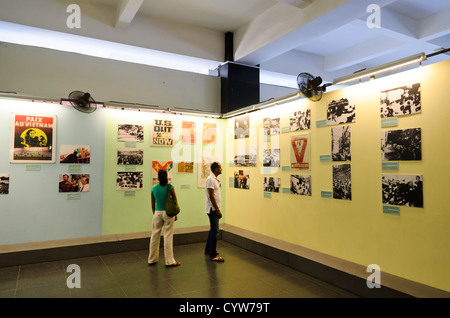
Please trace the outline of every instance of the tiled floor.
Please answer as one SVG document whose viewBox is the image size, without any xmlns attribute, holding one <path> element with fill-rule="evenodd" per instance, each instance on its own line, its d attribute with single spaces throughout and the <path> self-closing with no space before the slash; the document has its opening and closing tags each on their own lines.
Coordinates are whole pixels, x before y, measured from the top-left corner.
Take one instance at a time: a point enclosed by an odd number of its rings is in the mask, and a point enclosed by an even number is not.
<svg viewBox="0 0 450 318">
<path fill-rule="evenodd" d="M 223 241 L 219 241 L 218 250 L 225 259 L 224 263 L 211 262 L 203 253 L 204 243 L 174 246 L 175 259 L 183 265 L 173 268 L 165 268 L 162 249 L 160 253 L 160 262 L 152 267 L 147 265 L 148 250 L 144 250 L 74 259 L 0 268 L 0 297 L 5 298 L 99 298 L 258 298 L 348 298 L 357 297 L 350 293 Z M 81 277 L 81 288 L 68 289 L 66 281 L 71 272 L 67 273 L 67 267 L 71 264 L 80 265 Z"/>
</svg>

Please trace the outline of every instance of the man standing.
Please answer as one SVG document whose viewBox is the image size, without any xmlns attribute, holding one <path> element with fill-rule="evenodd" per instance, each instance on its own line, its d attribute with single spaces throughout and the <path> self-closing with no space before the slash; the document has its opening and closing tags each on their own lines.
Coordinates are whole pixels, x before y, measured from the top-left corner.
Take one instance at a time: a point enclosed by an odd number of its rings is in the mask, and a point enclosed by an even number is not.
<svg viewBox="0 0 450 318">
<path fill-rule="evenodd" d="M 224 262 L 224 258 L 219 257 L 216 249 L 217 241 L 219 233 L 219 220 L 222 216 L 220 209 L 221 199 L 221 195 L 220 188 L 221 184 L 217 177 L 222 173 L 222 169 L 220 164 L 216 162 L 211 164 L 211 173 L 206 180 L 205 189 L 206 193 L 205 212 L 208 214 L 210 222 L 210 229 L 207 240 L 205 250 L 205 254 L 209 254 L 212 261 L 220 262 Z"/>
</svg>

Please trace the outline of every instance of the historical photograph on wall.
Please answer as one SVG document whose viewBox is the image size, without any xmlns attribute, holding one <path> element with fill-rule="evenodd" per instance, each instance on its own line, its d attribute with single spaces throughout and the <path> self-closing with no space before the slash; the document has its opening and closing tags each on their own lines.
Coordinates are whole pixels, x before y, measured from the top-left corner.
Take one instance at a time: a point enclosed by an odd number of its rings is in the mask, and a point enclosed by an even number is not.
<svg viewBox="0 0 450 318">
<path fill-rule="evenodd" d="M 338 100 L 334 100 L 328 103 L 327 108 L 327 125 L 333 125 L 349 123 L 355 122 L 355 105 L 350 102 L 347 98 L 343 98 Z"/>
<path fill-rule="evenodd" d="M 144 128 L 142 125 L 126 124 L 119 124 L 118 127 L 118 141 L 128 141 L 143 142 L 144 138 Z"/>
<path fill-rule="evenodd" d="M 237 167 L 256 167 L 257 165 L 257 145 L 249 145 L 241 146 L 235 145 L 234 161 L 234 165 Z"/>
<path fill-rule="evenodd" d="M 234 171 L 234 188 L 243 189 L 248 189 L 250 188 L 249 171 L 245 170 Z"/>
<path fill-rule="evenodd" d="M 185 143 L 190 144 L 194 144 L 196 139 L 196 133 L 195 135 L 196 129 L 196 123 L 192 121 L 182 121 L 182 142 Z"/>
<path fill-rule="evenodd" d="M 423 177 L 420 175 L 394 175 L 384 174 L 382 177 L 382 196 L 383 204 L 423 208 Z"/>
<path fill-rule="evenodd" d="M 280 149 L 264 149 L 263 152 L 263 166 L 266 167 L 280 167 Z"/>
<path fill-rule="evenodd" d="M 312 191 L 311 190 L 311 176 L 309 175 L 291 175 L 290 178 L 290 193 L 293 194 L 300 195 L 311 196 Z"/>
<path fill-rule="evenodd" d="M 88 174 L 60 174 L 59 177 L 59 192 L 89 192 L 90 180 L 90 175 Z"/>
<path fill-rule="evenodd" d="M 234 139 L 246 138 L 249 137 L 249 126 L 250 128 L 249 119 L 249 115 L 242 115 L 244 116 L 236 117 L 234 123 L 235 123 L 234 128 Z"/>
<path fill-rule="evenodd" d="M 158 175 L 158 171 L 162 169 L 166 170 L 168 175 L 168 179 L 169 183 L 172 183 L 173 179 L 173 161 L 152 161 L 152 187 L 157 184 L 159 184 Z"/>
<path fill-rule="evenodd" d="M 171 120 L 154 119 L 154 121 L 152 127 L 152 146 L 168 146 L 172 147 L 174 145 L 173 132 L 173 125 Z"/>
<path fill-rule="evenodd" d="M 332 139 L 332 161 L 351 161 L 351 126 L 349 125 L 343 126 L 335 127 L 331 129 Z"/>
<path fill-rule="evenodd" d="M 178 172 L 179 173 L 193 173 L 194 166 L 194 162 L 180 162 L 177 164 Z"/>
<path fill-rule="evenodd" d="M 90 157 L 91 153 L 90 146 L 82 145 L 60 145 L 60 163 L 77 164 L 90 164 Z"/>
<path fill-rule="evenodd" d="M 333 166 L 333 198 L 337 199 L 350 200 L 352 199 L 351 184 L 351 164 L 337 164 Z"/>
<path fill-rule="evenodd" d="M 9 181 L 10 179 L 9 174 L 0 174 L 0 195 L 3 194 L 9 194 Z"/>
<path fill-rule="evenodd" d="M 143 165 L 143 149 L 139 148 L 118 148 L 117 155 L 117 164 L 120 165 Z"/>
<path fill-rule="evenodd" d="M 267 176 L 265 177 L 264 178 L 264 191 L 267 192 L 280 192 L 280 187 L 281 183 L 280 178 L 277 177 Z"/>
<path fill-rule="evenodd" d="M 400 87 L 383 91 L 382 91 L 380 95 L 381 113 L 381 118 L 407 115 L 421 112 L 421 87 L 420 83 L 414 84 Z"/>
<path fill-rule="evenodd" d="M 291 136 L 290 141 L 290 148 L 291 168 L 295 169 L 304 170 L 310 170 L 310 133 L 305 133 L 307 134 L 295 135 Z"/>
<path fill-rule="evenodd" d="M 10 161 L 12 163 L 55 163 L 56 159 L 56 116 L 47 117 L 43 116 L 13 114 L 13 121 L 11 127 L 11 138 Z"/>
<path fill-rule="evenodd" d="M 205 144 L 215 144 L 216 142 L 216 123 L 203 123 L 202 143 Z"/>
<path fill-rule="evenodd" d="M 294 112 L 292 117 L 290 117 L 290 131 L 305 130 L 310 129 L 311 119 L 311 111 L 312 110 L 308 109 L 304 111 L 298 111 Z"/>
<path fill-rule="evenodd" d="M 198 185 L 197 183 L 198 188 L 204 188 L 205 186 L 206 180 L 209 175 L 210 175 L 211 171 L 210 167 L 213 162 L 220 162 L 220 158 L 217 156 L 198 153 Z M 219 175 L 218 177 L 219 181 L 221 179 L 221 175 Z"/>
<path fill-rule="evenodd" d="M 269 118 L 269 117 L 263 119 L 263 127 L 264 135 L 275 135 L 280 134 L 280 119 L 279 117 L 275 118 Z"/>
<path fill-rule="evenodd" d="M 141 190 L 143 187 L 143 173 L 141 170 L 140 172 L 134 171 L 125 171 L 123 172 L 117 172 L 117 178 L 116 189 L 119 190 L 131 191 L 132 190 Z"/>
<path fill-rule="evenodd" d="M 421 139 L 421 128 L 413 128 L 415 129 L 394 130 L 381 132 L 381 153 L 382 161 L 412 160 L 422 160 Z"/>
</svg>

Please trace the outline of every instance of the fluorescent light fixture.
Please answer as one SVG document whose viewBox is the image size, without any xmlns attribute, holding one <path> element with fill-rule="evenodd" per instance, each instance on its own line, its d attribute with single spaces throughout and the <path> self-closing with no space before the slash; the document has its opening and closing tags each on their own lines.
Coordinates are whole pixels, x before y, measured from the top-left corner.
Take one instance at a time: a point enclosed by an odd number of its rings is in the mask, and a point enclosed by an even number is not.
<svg viewBox="0 0 450 318">
<path fill-rule="evenodd" d="M 86 37 L 82 36 L 42 29 L 6 22 L 0 21 L 0 41 L 15 44 L 39 47 L 103 58 L 171 69 L 209 75 L 210 70 L 216 69 L 220 62 L 149 49 Z"/>
<path fill-rule="evenodd" d="M 392 62 L 379 66 L 367 69 L 342 77 L 338 78 L 333 81 L 333 85 L 338 85 L 361 79 L 367 77 L 375 76 L 375 75 L 410 65 L 423 62 L 427 59 L 426 53 L 421 53 L 405 58 Z"/>
</svg>

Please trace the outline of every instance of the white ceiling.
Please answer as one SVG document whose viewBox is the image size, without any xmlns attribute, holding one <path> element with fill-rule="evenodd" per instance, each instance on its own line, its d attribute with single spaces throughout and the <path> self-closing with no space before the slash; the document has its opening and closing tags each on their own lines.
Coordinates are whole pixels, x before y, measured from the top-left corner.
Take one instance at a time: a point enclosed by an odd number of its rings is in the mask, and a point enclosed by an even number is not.
<svg viewBox="0 0 450 318">
<path fill-rule="evenodd" d="M 372 67 L 422 52 L 430 54 L 441 48 L 450 48 L 450 0 L 224 0 L 5 0 L 0 0 L 0 20 L 20 26 L 26 26 L 55 31 L 64 34 L 73 35 L 120 43 L 132 47 L 170 53 L 206 61 L 211 69 L 210 74 L 215 75 L 213 66 L 224 62 L 224 32 L 234 32 L 234 57 L 236 62 L 251 65 L 260 65 L 261 71 L 289 81 L 276 83 L 272 76 L 272 84 L 295 87 L 295 77 L 302 71 L 321 76 L 327 82 L 332 82 L 334 78 L 349 74 L 366 67 Z M 73 2 L 81 7 L 82 28 L 69 30 L 65 22 L 70 13 L 65 10 Z M 380 8 L 380 28 L 369 28 L 367 22 L 374 12 L 367 9 L 374 4 Z M 433 63 L 450 58 L 446 53 L 430 59 L 427 63 Z M 0 41 L 14 41 L 6 37 L 0 37 Z"/>
</svg>

